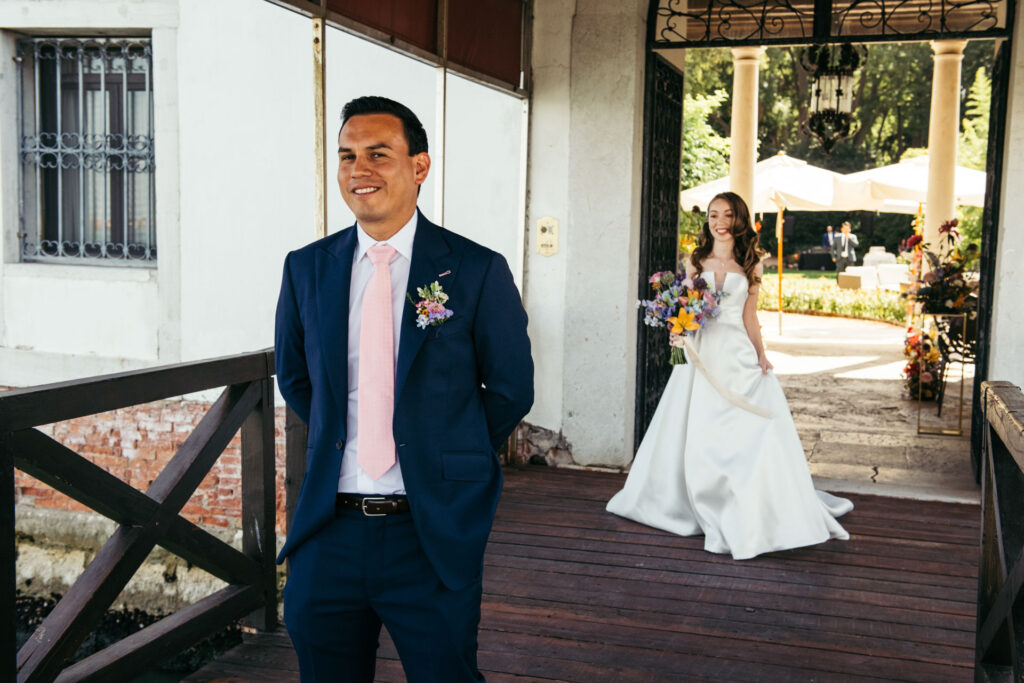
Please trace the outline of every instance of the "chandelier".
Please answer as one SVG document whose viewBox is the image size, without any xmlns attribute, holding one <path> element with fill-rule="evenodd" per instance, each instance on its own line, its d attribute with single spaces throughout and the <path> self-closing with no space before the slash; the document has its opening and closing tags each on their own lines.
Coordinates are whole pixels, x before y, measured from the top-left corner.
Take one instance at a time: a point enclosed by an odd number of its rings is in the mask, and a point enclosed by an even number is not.
<svg viewBox="0 0 1024 683">
<path fill-rule="evenodd" d="M 852 97 L 853 75 L 865 59 L 863 49 L 850 44 L 836 45 L 812 45 L 801 54 L 801 64 L 810 74 L 812 81 L 807 129 L 819 139 L 825 152 L 829 155 L 837 141 L 850 133 L 853 120 L 852 113 Z"/>
</svg>

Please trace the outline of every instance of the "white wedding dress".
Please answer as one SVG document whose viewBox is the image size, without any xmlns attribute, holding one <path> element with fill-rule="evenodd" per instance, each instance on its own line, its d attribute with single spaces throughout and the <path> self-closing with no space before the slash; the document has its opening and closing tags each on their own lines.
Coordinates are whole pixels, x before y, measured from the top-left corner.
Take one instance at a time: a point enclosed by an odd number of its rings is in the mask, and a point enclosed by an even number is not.
<svg viewBox="0 0 1024 683">
<path fill-rule="evenodd" d="M 698 356 L 685 364 L 675 366 L 623 487 L 607 504 L 608 511 L 641 523 L 682 535 L 704 534 L 706 551 L 731 554 L 736 559 L 748 559 L 763 553 L 817 544 L 832 538 L 849 539 L 849 535 L 835 519 L 854 508 L 850 501 L 814 489 L 804 452 L 781 386 L 772 372 L 763 375 L 741 317 L 749 288 L 745 275 L 729 272 L 720 284 L 726 295 L 720 303 L 721 313 L 691 339 Z M 716 287 L 714 274 L 706 271 L 702 275 L 710 287 Z"/>
</svg>

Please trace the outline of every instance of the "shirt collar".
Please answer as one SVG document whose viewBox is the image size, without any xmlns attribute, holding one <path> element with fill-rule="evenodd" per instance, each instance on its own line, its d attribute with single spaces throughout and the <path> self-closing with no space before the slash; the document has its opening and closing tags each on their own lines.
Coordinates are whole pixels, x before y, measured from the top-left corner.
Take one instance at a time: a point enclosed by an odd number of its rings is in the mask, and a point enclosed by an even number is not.
<svg viewBox="0 0 1024 683">
<path fill-rule="evenodd" d="M 391 246 L 403 257 L 411 261 L 414 238 L 419 214 L 417 208 L 409 220 L 399 231 L 383 242 Z M 368 249 L 379 243 L 364 231 L 363 227 L 357 221 L 357 233 L 358 243 L 355 255 L 355 261 L 358 262 L 364 255 Z"/>
</svg>

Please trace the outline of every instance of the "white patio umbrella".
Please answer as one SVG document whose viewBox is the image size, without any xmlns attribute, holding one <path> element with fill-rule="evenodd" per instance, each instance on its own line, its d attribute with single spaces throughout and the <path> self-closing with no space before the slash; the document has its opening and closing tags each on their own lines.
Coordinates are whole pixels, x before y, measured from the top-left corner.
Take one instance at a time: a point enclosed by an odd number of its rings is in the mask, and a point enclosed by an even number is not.
<svg viewBox="0 0 1024 683">
<path fill-rule="evenodd" d="M 843 210 L 853 207 L 836 205 L 836 201 L 844 197 L 856 198 L 858 192 L 837 192 L 837 184 L 844 182 L 844 177 L 840 174 L 809 164 L 805 161 L 780 153 L 756 163 L 754 173 L 754 195 L 750 209 L 752 213 L 775 212 L 781 209 L 807 211 Z M 695 205 L 704 211 L 715 194 L 730 190 L 730 178 L 727 176 L 681 192 L 681 205 L 685 210 Z"/>
<path fill-rule="evenodd" d="M 929 160 L 927 154 L 893 164 L 846 175 L 838 192 L 840 201 L 845 204 L 854 204 L 860 209 L 897 213 L 916 213 L 920 204 L 926 202 L 928 189 Z M 955 177 L 954 184 L 956 205 L 984 206 L 986 173 L 956 165 L 953 170 Z"/>
</svg>

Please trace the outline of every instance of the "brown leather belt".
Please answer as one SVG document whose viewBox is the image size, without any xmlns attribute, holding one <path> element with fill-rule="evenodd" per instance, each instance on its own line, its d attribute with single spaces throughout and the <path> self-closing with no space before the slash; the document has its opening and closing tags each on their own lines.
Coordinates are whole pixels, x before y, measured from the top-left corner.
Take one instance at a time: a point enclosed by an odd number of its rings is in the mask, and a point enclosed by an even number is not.
<svg viewBox="0 0 1024 683">
<path fill-rule="evenodd" d="M 366 496 L 355 494 L 338 493 L 336 499 L 336 512 L 343 510 L 356 510 L 361 512 L 366 516 L 381 516 L 396 514 L 408 513 L 410 509 L 407 496 L 397 495 Z"/>
</svg>

